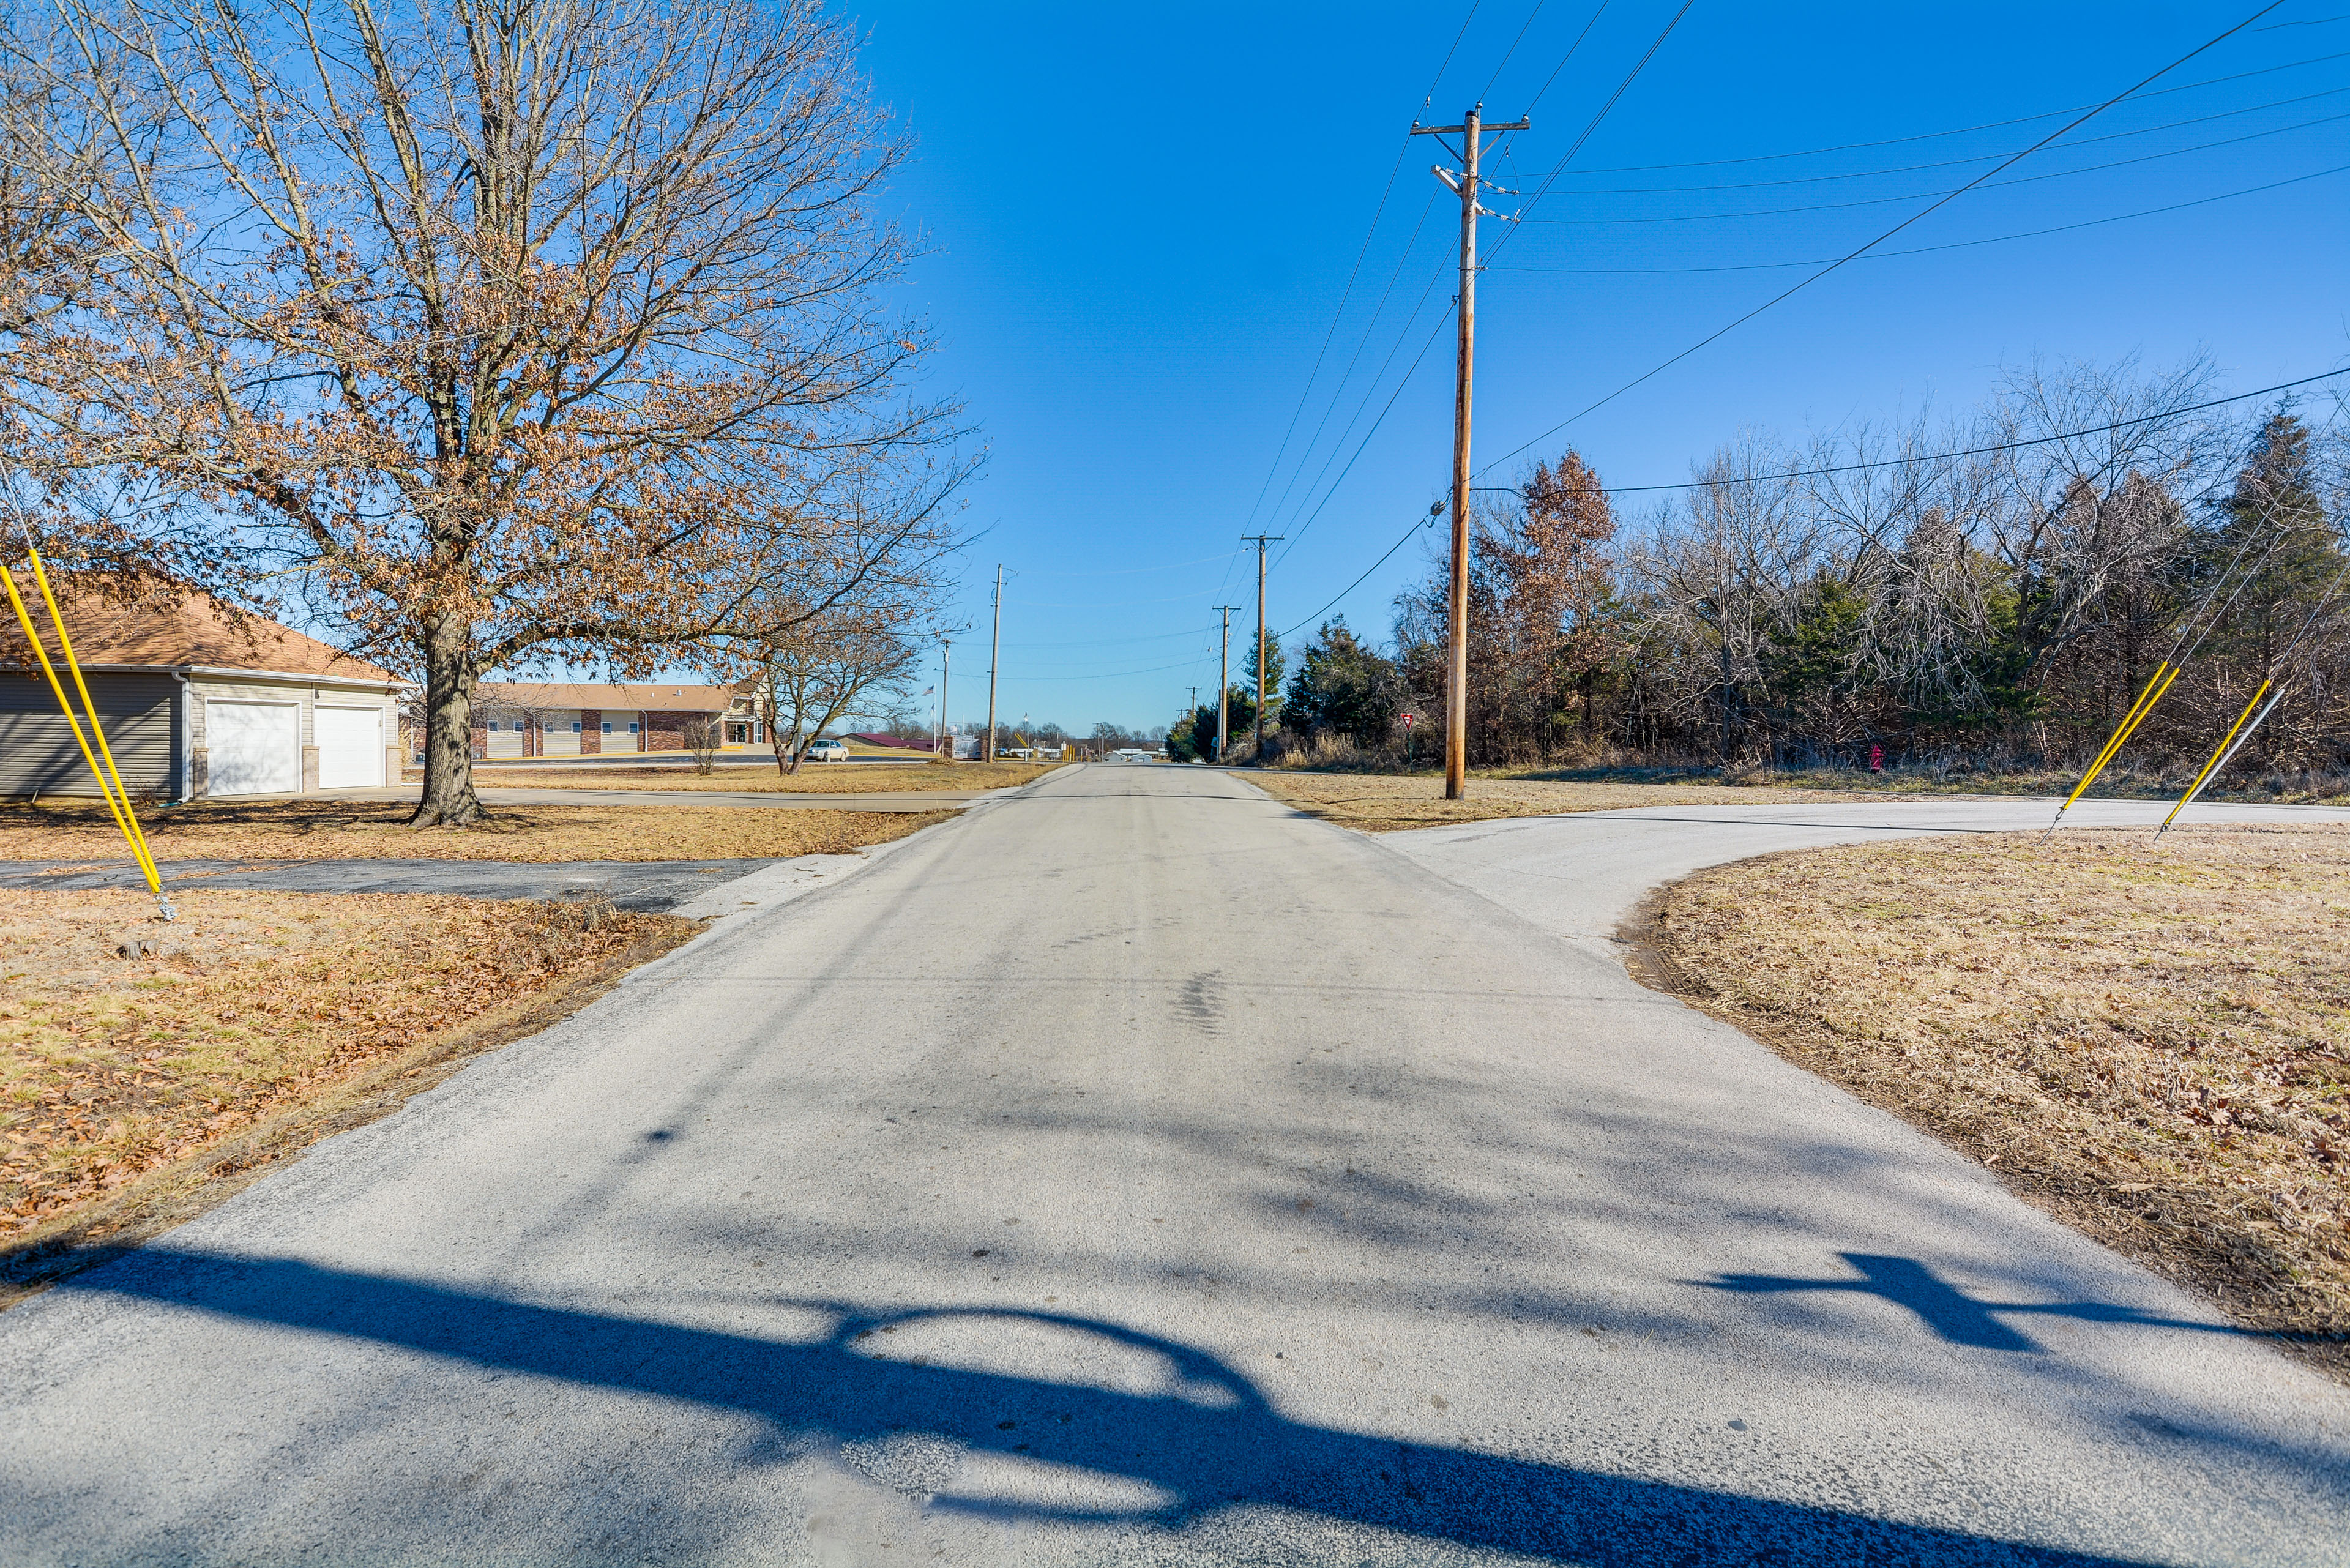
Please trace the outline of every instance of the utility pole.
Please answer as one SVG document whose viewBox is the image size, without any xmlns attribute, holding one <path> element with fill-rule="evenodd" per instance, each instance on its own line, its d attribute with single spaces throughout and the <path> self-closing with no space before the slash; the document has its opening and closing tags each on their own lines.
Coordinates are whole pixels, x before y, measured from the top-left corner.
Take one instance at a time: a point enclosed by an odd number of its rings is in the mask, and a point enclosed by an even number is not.
<svg viewBox="0 0 2350 1568">
<path fill-rule="evenodd" d="M 948 695 L 951 669 L 951 641 L 941 633 L 942 667 L 940 687 L 940 717 L 937 731 L 937 748 L 943 748 L 945 754 L 941 760 L 939 749 L 934 748 L 934 760 L 954 761 L 953 749 L 948 739 Z"/>
<path fill-rule="evenodd" d="M 1222 614 L 1222 626 L 1218 691 L 1218 723 L 1215 759 L 1220 765 L 1223 761 L 1228 739 L 1228 722 L 1230 614 L 1237 606 L 1215 606 Z"/>
<path fill-rule="evenodd" d="M 1446 750 L 1446 799 L 1464 798 L 1467 693 L 1467 600 L 1471 392 L 1473 363 L 1475 282 L 1477 270 L 1476 220 L 1480 214 L 1505 217 L 1481 207 L 1477 198 L 1482 185 L 1479 171 L 1484 134 L 1530 129 L 1530 119 L 1489 127 L 1482 121 L 1482 104 L 1469 109 L 1461 126 L 1412 128 L 1411 134 L 1458 134 L 1462 138 L 1461 171 L 1458 176 L 1438 164 L 1431 171 L 1460 196 L 1461 203 L 1457 336 L 1452 542 L 1448 605 Z"/>
<path fill-rule="evenodd" d="M 1254 727 L 1255 754 L 1258 761 L 1262 759 L 1264 742 L 1266 647 L 1265 613 L 1266 548 L 1270 542 L 1277 542 L 1286 536 L 1261 535 L 1243 536 L 1243 543 L 1255 542 L 1259 552 L 1259 573 L 1257 605 L 1256 709 Z"/>
<path fill-rule="evenodd" d="M 1001 610 L 1003 568 L 999 563 L 994 591 L 989 690 L 987 708 L 987 731 L 983 743 L 982 761 L 992 763 L 995 756 L 997 668 L 1000 650 Z"/>
</svg>

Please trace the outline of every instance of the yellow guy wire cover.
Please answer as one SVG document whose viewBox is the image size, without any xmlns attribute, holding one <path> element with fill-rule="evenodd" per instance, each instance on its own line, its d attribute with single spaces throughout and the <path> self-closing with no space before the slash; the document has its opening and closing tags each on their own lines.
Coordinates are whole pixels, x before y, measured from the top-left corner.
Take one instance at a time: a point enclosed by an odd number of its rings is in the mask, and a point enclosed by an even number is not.
<svg viewBox="0 0 2350 1568">
<path fill-rule="evenodd" d="M 2222 738 L 2204 767 L 2165 819 L 2156 836 L 2167 830 L 2178 815 L 2196 795 L 2227 754 L 2230 743 L 2251 716 L 2255 708 L 2272 685 L 2272 680 L 2264 679 L 2238 719 Z"/>
<path fill-rule="evenodd" d="M 120 798 L 134 851 L 154 888 L 160 892 L 160 872 L 154 863 L 129 792 L 121 779 L 74 650 L 64 620 L 36 551 L 27 545 L 28 555 L 67 664 L 79 695 L 114 794 Z"/>
<path fill-rule="evenodd" d="M 2059 817 L 2076 801 L 2120 748 L 2154 701 L 2158 700 L 2158 684 L 2167 691 L 2166 674 L 2172 671 L 2167 659 L 2152 673 L 2146 686 L 2059 811 Z"/>
<path fill-rule="evenodd" d="M 78 746 L 98 782 L 119 827 L 158 897 L 161 896 L 159 873 L 142 853 L 130 827 L 124 821 L 122 807 L 113 794 L 48 658 L 45 645 L 15 584 L 12 572 L 0 569 L 0 587 L 4 587 L 24 633 L 74 734 Z"/>
</svg>

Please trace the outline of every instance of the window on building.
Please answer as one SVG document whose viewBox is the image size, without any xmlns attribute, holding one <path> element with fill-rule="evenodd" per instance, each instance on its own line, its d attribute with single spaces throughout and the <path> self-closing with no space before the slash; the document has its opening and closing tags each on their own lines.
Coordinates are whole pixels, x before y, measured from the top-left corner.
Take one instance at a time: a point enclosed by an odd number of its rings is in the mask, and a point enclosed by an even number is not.
<svg viewBox="0 0 2350 1568">
<path fill-rule="evenodd" d="M 486 725 L 486 730 L 491 732 L 497 732 L 500 729 L 500 722 L 495 720 L 489 720 Z"/>
<path fill-rule="evenodd" d="M 610 734 L 614 732 L 614 724 L 608 721 L 603 721 L 600 726 L 601 732 L 605 734 Z"/>
<path fill-rule="evenodd" d="M 570 732 L 576 735 L 582 732 L 582 722 L 574 720 L 570 724 Z"/>
<path fill-rule="evenodd" d="M 630 722 L 628 725 L 628 733 L 636 734 L 639 732 L 639 725 L 638 722 Z"/>
</svg>

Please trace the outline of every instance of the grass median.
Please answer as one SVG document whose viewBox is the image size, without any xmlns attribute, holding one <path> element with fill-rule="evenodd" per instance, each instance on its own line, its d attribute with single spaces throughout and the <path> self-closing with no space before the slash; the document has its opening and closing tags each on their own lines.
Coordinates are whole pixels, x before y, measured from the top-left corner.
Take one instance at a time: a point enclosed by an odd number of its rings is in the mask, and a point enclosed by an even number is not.
<svg viewBox="0 0 2350 1568">
<path fill-rule="evenodd" d="M 415 829 L 405 824 L 414 806 L 398 802 L 308 800 L 248 804 L 206 802 L 142 812 L 144 830 L 157 859 L 302 860 L 338 858 L 424 858 L 547 863 L 790 857 L 810 854 L 838 854 L 898 839 L 951 815 L 951 812 L 878 812 L 604 805 L 494 807 L 494 820 L 478 827 Z M 0 807 L 0 861 L 124 860 L 128 852 L 102 803 L 66 801 Z"/>
<path fill-rule="evenodd" d="M 120 892 L 0 892 L 0 1305 L 103 1253 L 192 1217 L 278 1160 L 330 1133 L 384 1115 L 479 1052 L 544 1027 L 588 1002 L 629 970 L 686 940 L 699 925 L 673 917 L 620 912 L 603 903 L 493 902 L 442 896 L 307 895 L 211 890 L 182 899 L 182 919 L 168 926 L 145 916 L 144 899 Z"/>
<path fill-rule="evenodd" d="M 1984 1162 L 2031 1202 L 2207 1295 L 2240 1323 L 2282 1336 L 2350 1381 L 2350 827 L 2264 827 L 2176 830 L 2155 846 L 2147 832 L 2071 831 L 2039 847 L 2033 834 L 1938 839 L 1792 853 L 1706 871 L 1666 889 L 1628 932 L 1654 954 L 1655 979 L 1821 1074 Z"/>
</svg>

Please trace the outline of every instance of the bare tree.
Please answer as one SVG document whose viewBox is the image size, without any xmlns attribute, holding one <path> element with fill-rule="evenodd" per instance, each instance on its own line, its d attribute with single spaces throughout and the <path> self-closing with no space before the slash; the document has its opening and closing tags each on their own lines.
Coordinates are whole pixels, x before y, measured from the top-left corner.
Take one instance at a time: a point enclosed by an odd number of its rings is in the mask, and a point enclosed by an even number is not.
<svg viewBox="0 0 2350 1568">
<path fill-rule="evenodd" d="M 922 633 L 867 611 L 829 614 L 799 627 L 790 638 L 773 644 L 753 679 L 754 704 L 767 728 L 779 772 L 795 774 L 816 740 L 874 693 L 897 688 L 919 668 L 926 651 Z"/>
<path fill-rule="evenodd" d="M 479 671 L 566 658 L 642 671 L 718 632 L 779 636 L 790 623 L 744 624 L 758 610 L 813 617 L 925 525 L 961 470 L 927 464 L 956 436 L 951 408 L 907 404 L 900 389 L 923 339 L 874 303 L 907 250 L 868 202 L 902 152 L 854 67 L 854 30 L 812 0 L 426 0 L 393 14 L 371 0 L 47 0 L 63 48 L 14 48 L 8 70 L 43 98 L 44 116 L 6 142 L 7 170 L 89 234 L 88 284 L 69 306 L 13 328 L 0 392 L 46 459 L 63 471 L 136 472 L 204 514 L 364 648 L 422 672 L 428 741 L 419 825 L 477 820 L 467 736 Z M 895 483 L 911 493 L 898 536 L 841 521 Z M 787 601 L 754 592 L 777 573 L 832 581 Z"/>
<path fill-rule="evenodd" d="M 682 725 L 681 737 L 682 746 L 693 759 L 697 774 L 706 776 L 712 774 L 723 744 L 723 720 L 719 718 L 695 717 Z"/>
</svg>

